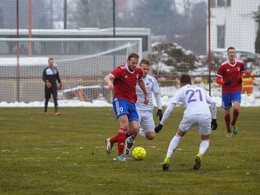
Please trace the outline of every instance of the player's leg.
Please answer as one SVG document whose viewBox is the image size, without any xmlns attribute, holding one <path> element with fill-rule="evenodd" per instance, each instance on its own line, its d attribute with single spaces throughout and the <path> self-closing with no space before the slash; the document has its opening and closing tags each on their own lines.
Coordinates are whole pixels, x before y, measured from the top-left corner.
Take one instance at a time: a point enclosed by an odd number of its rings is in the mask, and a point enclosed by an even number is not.
<svg viewBox="0 0 260 195">
<path fill-rule="evenodd" d="M 167 152 L 167 154 L 164 160 L 163 165 L 163 170 L 166 171 L 169 169 L 169 164 L 171 157 L 173 153 L 177 147 L 179 143 L 182 139 L 186 132 L 183 132 L 179 127 L 178 130 L 176 134 L 172 139 L 170 142 Z"/>
<path fill-rule="evenodd" d="M 138 133 L 140 126 L 139 128 L 139 124 L 138 121 L 130 121 L 129 124 L 129 129 L 131 133 L 131 137 L 130 135 L 126 140 L 126 143 L 125 156 L 128 157 L 130 156 L 130 152 L 135 142 L 135 139 Z"/>
<path fill-rule="evenodd" d="M 57 87 L 54 87 L 53 85 L 52 89 L 52 93 L 54 102 L 55 114 L 57 116 L 61 114 L 58 112 L 58 108 L 57 95 Z"/>
<path fill-rule="evenodd" d="M 50 90 L 50 89 L 45 86 L 45 101 L 44 112 L 46 116 L 47 114 L 48 102 L 50 98 L 50 93 L 51 95 Z"/>
<path fill-rule="evenodd" d="M 149 140 L 150 140 L 154 139 L 155 135 L 154 128 L 155 130 L 155 126 L 153 118 L 153 110 L 150 110 L 146 111 L 142 111 L 143 115 L 141 115 L 142 118 L 140 120 L 140 129 L 139 134 L 143 137 Z M 140 118 L 140 115 L 139 116 Z"/>
<path fill-rule="evenodd" d="M 239 111 L 241 99 L 241 92 L 236 92 L 231 95 L 233 95 L 232 99 L 233 97 L 233 119 L 231 123 L 231 127 L 233 131 L 233 132 L 235 135 L 239 132 L 238 131 L 236 124 L 237 119 L 239 115 Z"/>
<path fill-rule="evenodd" d="M 107 149 L 106 150 L 107 154 L 110 154 L 114 143 L 118 142 L 118 155 L 117 160 L 122 161 L 124 160 L 124 154 L 123 156 L 124 147 L 126 136 L 126 131 L 128 128 L 128 114 L 127 101 L 121 99 L 115 98 L 113 100 L 113 107 L 117 118 L 119 122 L 120 128 L 118 131 L 117 135 L 111 138 L 107 138 L 106 141 L 107 145 Z"/>
<path fill-rule="evenodd" d="M 196 155 L 195 164 L 193 168 L 197 170 L 198 169 L 201 167 L 201 161 L 202 157 L 207 150 L 209 146 L 209 142 L 211 131 L 211 117 L 206 115 L 199 115 L 198 118 L 198 129 L 199 133 L 201 136 L 201 142 L 199 148 L 199 153 Z"/>
<path fill-rule="evenodd" d="M 230 109 L 232 106 L 232 97 L 230 93 L 222 93 L 222 106 L 225 110 L 224 118 L 227 130 L 227 137 L 232 137 L 232 133 L 230 125 L 231 118 L 230 113 Z"/>
<path fill-rule="evenodd" d="M 126 143 L 125 156 L 129 157 L 130 156 L 130 152 L 134 144 L 135 140 L 136 137 L 138 133 L 140 128 L 139 123 L 139 116 L 136 109 L 135 105 L 133 103 L 129 103 L 129 113 L 128 117 L 129 123 L 129 130 L 131 134 L 131 136 L 130 136 L 126 139 Z"/>
</svg>

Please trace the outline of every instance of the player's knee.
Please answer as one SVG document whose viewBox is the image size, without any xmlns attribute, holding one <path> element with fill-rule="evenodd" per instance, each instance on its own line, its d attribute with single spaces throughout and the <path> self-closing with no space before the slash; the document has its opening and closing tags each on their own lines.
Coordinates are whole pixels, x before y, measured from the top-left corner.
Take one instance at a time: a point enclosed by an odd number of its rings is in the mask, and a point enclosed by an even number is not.
<svg viewBox="0 0 260 195">
<path fill-rule="evenodd" d="M 153 140 L 155 137 L 155 133 L 154 132 L 150 132 L 146 134 L 147 139 L 149 140 Z"/>
</svg>

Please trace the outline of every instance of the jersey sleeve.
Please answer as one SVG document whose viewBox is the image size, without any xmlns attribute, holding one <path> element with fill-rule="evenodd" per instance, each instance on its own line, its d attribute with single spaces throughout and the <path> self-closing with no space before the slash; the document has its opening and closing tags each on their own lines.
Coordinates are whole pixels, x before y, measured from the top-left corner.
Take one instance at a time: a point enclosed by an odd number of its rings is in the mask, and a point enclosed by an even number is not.
<svg viewBox="0 0 260 195">
<path fill-rule="evenodd" d="M 138 78 L 139 80 L 143 78 L 143 73 L 142 69 L 137 69 L 139 70 L 139 74 Z"/>
<path fill-rule="evenodd" d="M 120 74 L 120 70 L 122 69 L 116 68 L 115 70 L 110 73 L 110 74 L 114 76 L 114 78 L 119 77 Z"/>
<path fill-rule="evenodd" d="M 43 72 L 42 79 L 45 83 L 46 81 L 46 70 L 45 68 Z"/>
<path fill-rule="evenodd" d="M 62 83 L 61 82 L 58 70 L 56 68 L 57 72 L 57 79 L 58 83 Z"/>
<path fill-rule="evenodd" d="M 213 100 L 203 88 L 204 95 L 205 93 L 206 100 L 208 104 L 211 104 L 211 108 L 212 118 L 215 119 L 216 119 L 217 115 L 217 111 L 216 104 Z"/>
<path fill-rule="evenodd" d="M 222 78 L 223 76 L 224 71 L 223 66 L 220 66 L 217 73 L 217 76 Z"/>
</svg>

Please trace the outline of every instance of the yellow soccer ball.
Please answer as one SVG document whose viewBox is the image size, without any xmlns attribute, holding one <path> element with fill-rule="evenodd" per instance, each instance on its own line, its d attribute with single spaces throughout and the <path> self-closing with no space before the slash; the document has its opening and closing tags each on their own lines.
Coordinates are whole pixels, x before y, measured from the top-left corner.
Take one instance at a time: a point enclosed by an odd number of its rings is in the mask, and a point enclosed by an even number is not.
<svg viewBox="0 0 260 195">
<path fill-rule="evenodd" d="M 144 148 L 140 147 L 135 147 L 132 153 L 133 156 L 135 160 L 143 160 L 145 158 L 146 154 L 146 152 Z"/>
</svg>

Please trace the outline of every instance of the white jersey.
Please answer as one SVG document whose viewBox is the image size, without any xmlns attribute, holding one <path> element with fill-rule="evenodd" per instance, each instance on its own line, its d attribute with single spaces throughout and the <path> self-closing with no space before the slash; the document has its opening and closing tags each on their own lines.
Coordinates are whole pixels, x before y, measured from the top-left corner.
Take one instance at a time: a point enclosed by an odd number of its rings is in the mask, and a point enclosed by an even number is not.
<svg viewBox="0 0 260 195">
<path fill-rule="evenodd" d="M 161 124 L 163 125 L 166 120 L 177 103 L 182 102 L 186 108 L 184 112 L 184 118 L 185 116 L 194 115 L 203 115 L 201 114 L 211 117 L 211 112 L 210 112 L 208 104 L 211 104 L 212 113 L 213 117 L 212 118 L 216 119 L 216 108 L 215 103 L 212 99 L 204 89 L 196 86 L 188 84 L 184 86 L 177 90 L 174 96 L 171 101 L 170 105 L 167 108 L 160 123 Z"/>
<path fill-rule="evenodd" d="M 205 90 L 199 87 L 193 85 L 189 85 L 189 84 L 185 86 L 176 91 L 176 93 L 174 97 L 172 98 L 171 103 L 175 103 L 176 104 L 180 102 L 182 102 L 186 108 L 186 109 L 184 112 L 185 116 L 187 113 L 188 115 L 201 114 L 205 114 L 211 116 L 211 115 L 207 101 L 207 97 L 209 97 L 209 96 Z"/>
<path fill-rule="evenodd" d="M 145 98 L 144 94 L 139 85 L 137 83 L 136 89 L 137 99 L 136 106 L 137 110 L 153 110 L 153 106 L 152 93 L 154 93 L 154 97 L 155 96 L 158 108 L 159 109 L 161 109 L 161 103 L 159 90 L 159 86 L 155 78 L 149 75 L 148 75 L 144 78 L 143 78 L 149 98 L 149 102 L 148 104 L 144 104 Z"/>
</svg>

